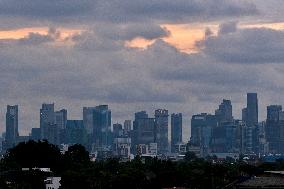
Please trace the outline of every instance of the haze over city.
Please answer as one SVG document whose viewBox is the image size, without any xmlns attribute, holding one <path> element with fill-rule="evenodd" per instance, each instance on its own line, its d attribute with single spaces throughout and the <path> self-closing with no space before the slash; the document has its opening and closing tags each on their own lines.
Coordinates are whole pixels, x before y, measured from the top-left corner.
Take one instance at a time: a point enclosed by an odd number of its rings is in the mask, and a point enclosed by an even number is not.
<svg viewBox="0 0 284 189">
<path fill-rule="evenodd" d="M 39 127 L 39 111 L 42 103 L 55 103 L 57 109 L 68 108 L 68 119 L 82 119 L 82 107 L 87 106 L 96 106 L 102 104 L 108 104 L 112 112 L 113 123 L 134 119 L 134 112 L 145 110 L 151 115 L 156 109 L 165 108 L 171 113 L 178 112 L 183 113 L 184 139 L 189 140 L 190 120 L 192 115 L 204 112 L 213 113 L 223 99 L 232 100 L 234 118 L 241 118 L 241 109 L 246 106 L 246 92 L 258 92 L 259 120 L 266 120 L 266 106 L 273 104 L 284 104 L 283 88 L 284 38 L 284 22 L 283 18 L 284 2 L 280 0 L 261 1 L 257 0 L 215 0 L 195 1 L 180 0 L 174 1 L 164 0 L 146 1 L 138 0 L 124 1 L 82 0 L 60 1 L 2 0 L 0 6 L 0 132 L 5 132 L 5 122 L 6 104 L 19 105 L 19 134 L 28 134 L 32 127 Z"/>
</svg>

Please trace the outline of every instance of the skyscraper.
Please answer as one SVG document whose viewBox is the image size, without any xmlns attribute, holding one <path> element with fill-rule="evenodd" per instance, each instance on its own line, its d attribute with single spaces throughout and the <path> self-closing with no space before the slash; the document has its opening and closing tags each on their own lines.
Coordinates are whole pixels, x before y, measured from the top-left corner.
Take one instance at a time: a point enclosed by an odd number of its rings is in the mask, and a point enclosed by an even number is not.
<svg viewBox="0 0 284 189">
<path fill-rule="evenodd" d="M 66 129 L 66 142 L 69 144 L 73 144 L 71 145 L 77 144 L 86 145 L 86 132 L 84 128 L 83 121 L 84 120 L 67 120 Z"/>
<path fill-rule="evenodd" d="M 218 120 L 219 124 L 221 124 L 225 122 L 232 122 L 233 120 L 232 112 L 232 108 L 231 101 L 229 100 L 223 99 L 223 101 L 219 106 L 219 107 L 215 112 L 215 114 Z"/>
<path fill-rule="evenodd" d="M 283 133 L 284 125 L 283 126 L 284 121 L 283 117 L 282 107 L 281 105 L 271 105 L 267 107 L 267 117 L 265 131 L 266 139 L 268 143 L 269 147 L 269 152 L 272 153 L 283 153 L 284 151 L 283 145 L 284 139 Z"/>
<path fill-rule="evenodd" d="M 8 149 L 16 145 L 17 139 L 19 135 L 18 132 L 18 105 L 12 106 L 8 105 L 7 107 L 6 118 L 6 128 L 5 145 L 4 149 Z"/>
<path fill-rule="evenodd" d="M 251 125 L 251 126 L 259 124 L 258 123 L 258 102 L 257 93 L 247 93 L 247 117 L 246 121 L 247 125 Z"/>
<path fill-rule="evenodd" d="M 171 114 L 171 152 L 174 152 L 175 150 L 174 146 L 177 144 L 182 142 L 182 114 L 180 113 L 176 114 Z"/>
<path fill-rule="evenodd" d="M 215 115 L 213 115 L 205 113 L 200 113 L 202 114 L 193 115 L 191 121 L 191 133 L 190 144 L 193 146 L 200 147 L 201 152 L 202 156 L 207 155 L 209 152 L 210 144 L 212 137 L 212 133 L 213 129 L 217 127 L 217 119 Z M 219 139 L 219 136 L 213 136 L 216 138 L 218 137 Z"/>
<path fill-rule="evenodd" d="M 101 106 L 96 106 L 94 110 L 93 111 L 93 137 L 95 146 L 99 148 L 106 148 L 110 147 L 112 143 L 111 136 L 111 110 L 108 109 L 108 105 L 99 105 Z"/>
<path fill-rule="evenodd" d="M 41 138 L 44 139 L 48 140 L 50 143 L 55 144 L 59 144 L 59 129 L 58 129 L 56 124 L 55 123 L 55 119 L 54 104 L 42 104 L 42 108 L 40 110 L 40 124 L 41 134 Z"/>
<path fill-rule="evenodd" d="M 162 109 L 157 109 L 159 110 L 155 110 L 155 134 L 156 142 L 158 146 L 158 153 L 161 154 L 167 154 L 169 151 L 168 131 L 168 110 Z"/>
<path fill-rule="evenodd" d="M 244 121 L 246 125 L 246 132 L 245 130 L 246 138 L 246 143 L 245 141 L 246 151 L 248 153 L 257 152 L 258 141 L 257 136 L 258 116 L 258 102 L 257 93 L 247 93 L 247 104 L 246 111 L 242 113 L 246 113 L 247 114 L 242 116 L 246 119 L 242 121 Z"/>
<path fill-rule="evenodd" d="M 57 126 L 60 130 L 64 130 L 66 128 L 67 120 L 67 110 L 65 109 L 61 109 L 63 110 L 57 111 L 55 113 L 55 122 Z"/>
<path fill-rule="evenodd" d="M 132 126 L 131 121 L 132 120 L 125 120 L 124 123 L 124 130 L 125 134 L 130 132 L 131 130 L 131 124 Z"/>
<path fill-rule="evenodd" d="M 132 138 L 133 143 L 133 147 L 136 147 L 136 145 L 143 144 L 147 145 L 154 142 L 155 138 L 155 132 L 154 134 L 155 126 L 155 122 L 154 118 L 149 118 L 147 113 L 144 111 L 139 112 L 135 113 L 135 118 L 133 124 L 133 133 L 134 131 Z"/>
<path fill-rule="evenodd" d="M 94 122 L 94 118 L 93 115 L 94 117 L 93 111 L 97 108 L 95 107 L 83 107 L 83 120 L 85 129 L 88 135 L 92 135 L 93 133 L 93 129 L 94 125 L 93 120 Z"/>
<path fill-rule="evenodd" d="M 118 138 L 123 136 L 123 131 L 122 124 L 116 123 L 117 124 L 113 124 L 113 136 L 114 138 Z"/>
<path fill-rule="evenodd" d="M 59 142 L 60 144 L 65 142 L 65 136 L 67 135 L 65 135 L 67 120 L 67 110 L 65 109 L 61 109 L 63 110 L 57 111 L 55 113 L 55 123 L 59 133 Z"/>
</svg>

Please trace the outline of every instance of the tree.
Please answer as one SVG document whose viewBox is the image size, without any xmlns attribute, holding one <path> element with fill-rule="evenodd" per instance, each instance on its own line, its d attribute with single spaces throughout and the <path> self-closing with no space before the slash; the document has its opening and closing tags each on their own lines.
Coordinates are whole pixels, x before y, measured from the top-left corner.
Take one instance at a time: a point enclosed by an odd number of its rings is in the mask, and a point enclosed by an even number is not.
<svg viewBox="0 0 284 189">
<path fill-rule="evenodd" d="M 184 160 L 189 161 L 193 161 L 197 159 L 197 157 L 195 153 L 193 152 L 187 151 L 189 152 L 186 152 L 184 159 Z"/>
<path fill-rule="evenodd" d="M 7 151 L 7 152 L 4 156 L 3 162 L 6 166 L 7 167 L 16 169 L 25 168 L 32 168 L 36 167 L 43 168 L 51 168 L 51 170 L 55 171 L 59 169 L 61 165 L 62 156 L 61 155 L 60 151 L 55 145 L 51 144 L 50 144 L 46 141 L 27 141 L 29 142 L 24 142 L 20 143 L 15 147 Z"/>
<path fill-rule="evenodd" d="M 69 147 L 67 152 L 65 152 L 64 156 L 64 160 L 65 164 L 69 167 L 76 167 L 76 168 L 80 167 L 84 167 L 88 166 L 90 162 L 89 153 L 90 152 L 86 151 L 85 147 L 79 144 L 72 145 L 74 146 Z"/>
</svg>

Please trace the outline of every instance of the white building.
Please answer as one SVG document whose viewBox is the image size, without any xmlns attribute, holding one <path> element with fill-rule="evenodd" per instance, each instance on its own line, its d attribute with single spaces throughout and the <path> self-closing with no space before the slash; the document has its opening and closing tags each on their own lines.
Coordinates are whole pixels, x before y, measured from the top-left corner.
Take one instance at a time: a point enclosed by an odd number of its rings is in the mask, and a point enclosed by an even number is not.
<svg viewBox="0 0 284 189">
<path fill-rule="evenodd" d="M 61 182 L 61 177 L 47 177 L 46 181 L 45 179 L 44 182 L 46 187 L 44 188 L 49 189 L 59 189 L 60 185 L 61 187 L 60 180 Z"/>
<path fill-rule="evenodd" d="M 116 156 L 123 157 L 129 159 L 130 157 L 131 138 L 115 138 L 114 141 L 114 155 Z"/>
</svg>

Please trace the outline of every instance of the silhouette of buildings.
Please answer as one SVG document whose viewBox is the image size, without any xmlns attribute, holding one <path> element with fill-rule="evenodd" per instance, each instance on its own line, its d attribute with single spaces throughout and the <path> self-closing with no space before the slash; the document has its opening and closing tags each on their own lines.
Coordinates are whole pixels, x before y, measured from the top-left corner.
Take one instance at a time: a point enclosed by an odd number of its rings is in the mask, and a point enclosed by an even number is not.
<svg viewBox="0 0 284 189">
<path fill-rule="evenodd" d="M 171 114 L 171 152 L 174 153 L 175 151 L 175 145 L 182 143 L 182 114 L 180 113 L 176 114 Z"/>
</svg>

